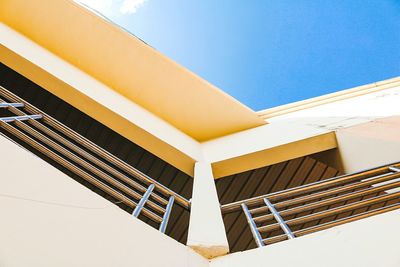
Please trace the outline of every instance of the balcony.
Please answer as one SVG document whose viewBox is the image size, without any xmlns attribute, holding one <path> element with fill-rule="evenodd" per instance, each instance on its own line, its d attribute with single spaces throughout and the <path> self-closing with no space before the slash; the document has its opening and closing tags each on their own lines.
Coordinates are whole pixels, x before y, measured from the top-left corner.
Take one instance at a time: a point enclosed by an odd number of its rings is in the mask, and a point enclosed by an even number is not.
<svg viewBox="0 0 400 267">
<path fill-rule="evenodd" d="M 132 143 L 86 115 L 5 66 L 0 64 L 2 72 L 0 83 L 0 131 L 2 135 L 12 140 L 43 159 L 75 180 L 118 206 L 122 209 L 162 232 L 183 243 L 186 242 L 190 206 L 188 198 L 191 196 L 192 178 L 138 146 Z"/>
<path fill-rule="evenodd" d="M 253 238 L 253 242 L 257 247 L 261 247 L 286 240 L 295 238 L 340 225 L 390 211 L 400 209 L 400 163 L 395 163 L 351 174 L 338 176 L 276 192 L 222 205 L 222 212 L 226 218 L 230 214 L 240 212 L 240 216 L 245 219 Z M 235 223 L 240 223 L 239 219 Z"/>
</svg>

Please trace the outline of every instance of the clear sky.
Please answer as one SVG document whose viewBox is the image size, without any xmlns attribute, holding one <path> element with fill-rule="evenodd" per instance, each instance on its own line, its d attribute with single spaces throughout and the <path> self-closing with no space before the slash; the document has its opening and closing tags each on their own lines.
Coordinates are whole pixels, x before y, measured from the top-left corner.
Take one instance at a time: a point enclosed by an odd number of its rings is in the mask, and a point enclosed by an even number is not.
<svg viewBox="0 0 400 267">
<path fill-rule="evenodd" d="M 334 1 L 320 0 L 223 0 L 80 0 L 137 36 L 156 49 L 228 93 L 254 110 L 260 110 L 393 77 L 400 75 L 400 0 L 340 0 Z"/>
</svg>

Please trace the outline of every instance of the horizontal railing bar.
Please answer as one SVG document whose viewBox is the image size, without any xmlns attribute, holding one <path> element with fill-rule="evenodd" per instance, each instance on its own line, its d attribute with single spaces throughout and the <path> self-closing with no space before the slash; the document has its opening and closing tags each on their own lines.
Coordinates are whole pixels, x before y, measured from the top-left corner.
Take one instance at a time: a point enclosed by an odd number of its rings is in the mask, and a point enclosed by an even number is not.
<svg viewBox="0 0 400 267">
<path fill-rule="evenodd" d="M 369 211 L 337 220 L 314 226 L 296 231 L 294 233 L 296 237 L 302 236 L 323 230 L 331 228 L 336 226 L 341 225 L 362 219 L 377 215 L 398 209 L 400 208 L 400 203 L 396 203 L 398 204 L 394 204 Z M 271 244 L 282 241 L 287 240 L 287 235 L 280 235 L 269 238 L 263 239 L 264 244 Z"/>
<path fill-rule="evenodd" d="M 253 215 L 263 212 L 267 212 L 269 211 L 267 207 L 266 206 L 263 206 L 255 208 L 249 210 L 252 215 Z"/>
<path fill-rule="evenodd" d="M 67 147 L 72 150 L 76 153 L 100 167 L 136 189 L 144 193 L 147 189 L 145 187 L 111 167 L 89 153 L 70 142 L 66 139 L 63 138 L 54 132 L 49 130 L 43 125 L 36 121 L 30 121 L 31 124 L 36 127 Z M 167 200 L 154 192 L 153 191 L 152 197 L 163 205 L 167 205 Z"/>
<path fill-rule="evenodd" d="M 4 108 L 15 107 L 24 107 L 24 104 L 22 103 L 0 103 L 0 108 Z"/>
<path fill-rule="evenodd" d="M 286 207 L 302 203 L 308 202 L 333 195 L 335 195 L 349 191 L 352 191 L 364 187 L 391 180 L 400 177 L 399 173 L 385 173 L 363 181 L 341 186 L 316 193 L 303 196 L 275 203 L 276 208 L 279 209 L 286 208 Z M 260 207 L 249 210 L 253 214 L 267 211 L 267 209 L 264 205 Z"/>
<path fill-rule="evenodd" d="M 400 197 L 400 192 L 397 192 L 384 195 L 371 198 L 357 202 L 349 204 L 323 211 L 300 217 L 285 221 L 288 226 L 292 226 L 324 218 L 332 215 L 336 215 L 344 212 L 367 206 L 385 201 L 390 200 L 397 197 Z M 259 231 L 264 233 L 269 232 L 280 229 L 280 225 L 277 223 L 259 227 L 258 228 Z"/>
<path fill-rule="evenodd" d="M 288 240 L 288 238 L 285 234 L 281 234 L 283 235 L 280 235 L 268 238 L 263 239 L 263 241 L 265 245 L 269 245 L 275 243 L 283 241 Z M 294 235 L 296 235 L 296 231 L 295 230 Z"/>
<path fill-rule="evenodd" d="M 367 186 L 371 186 L 375 184 L 392 180 L 400 177 L 400 173 L 385 173 L 387 174 L 382 174 L 372 179 L 369 179 L 364 181 L 342 186 L 313 194 L 300 197 L 293 199 L 291 199 L 277 203 L 276 204 L 277 208 L 281 209 L 289 206 L 310 201 L 321 198 L 330 196 L 359 189 Z"/>
<path fill-rule="evenodd" d="M 146 192 L 147 188 L 138 183 L 126 176 L 116 170 L 110 166 L 106 164 L 92 155 L 56 133 L 52 131 L 39 122 L 35 120 L 29 120 L 29 123 L 35 127 L 48 135 L 54 139 L 88 160 L 102 168 L 128 184 L 133 187 L 142 192 Z M 163 205 L 167 205 L 167 200 L 163 198 L 154 192 L 152 195 L 153 198 L 158 201 Z M 27 115 L 22 111 L 11 106 L 10 111 L 18 115 L 22 116 Z"/>
<path fill-rule="evenodd" d="M 34 119 L 42 119 L 42 116 L 40 115 L 26 115 L 24 116 L 18 116 L 6 117 L 0 118 L 0 121 L 8 123 L 9 122 L 13 122 L 19 120 L 17 121 L 22 121 Z"/>
<path fill-rule="evenodd" d="M 67 161 L 63 158 L 25 134 L 16 128 L 4 122 L 0 122 L 0 126 L 2 127 L 10 133 L 36 149 L 40 152 L 46 155 L 61 165 L 80 176 L 82 178 L 113 197 L 127 205 L 133 208 L 138 204 L 136 203 L 121 193 L 113 189 L 86 172 L 82 170 L 72 163 Z M 144 209 L 143 214 L 154 221 L 159 223 L 162 220 L 161 217 L 146 209 Z"/>
<path fill-rule="evenodd" d="M 39 109 L 30 104 L 1 86 L 0 87 L 0 93 L 9 100 L 15 102 L 25 102 L 25 109 L 31 113 L 37 113 L 42 114 L 44 122 L 56 129 L 70 138 L 77 141 L 86 148 L 95 153 L 109 162 L 116 166 L 120 168 L 131 175 L 148 184 L 155 184 L 156 189 L 162 193 L 167 196 L 174 195 L 176 203 L 185 208 L 190 210 L 190 201 L 171 190 L 150 177 L 131 166 L 125 162 L 82 136 L 56 120 L 50 116 Z"/>
<path fill-rule="evenodd" d="M 356 181 L 361 180 L 386 173 L 388 171 L 389 165 L 385 165 L 379 167 L 351 174 L 344 175 L 330 178 L 301 186 L 280 191 L 247 199 L 223 205 L 221 207 L 223 213 L 227 213 L 239 210 L 242 203 L 246 203 L 247 205 L 262 204 L 263 199 L 267 198 L 271 201 L 275 201 L 290 197 L 293 197 L 316 191 L 346 184 Z M 400 162 L 389 164 L 395 167 L 400 166 Z"/>
<path fill-rule="evenodd" d="M 368 188 L 360 190 L 356 192 L 352 192 L 347 194 L 326 199 L 320 201 L 289 209 L 285 210 L 279 212 L 281 216 L 287 216 L 292 215 L 303 212 L 330 205 L 359 197 L 367 196 L 368 195 L 379 192 L 395 188 L 400 187 L 400 181 L 395 182 L 383 185 Z M 273 219 L 273 215 L 271 214 L 255 217 L 254 220 L 257 223 L 261 223 Z M 400 175 L 397 176 L 400 177 Z"/>
<path fill-rule="evenodd" d="M 322 224 L 298 231 L 297 236 L 301 236 L 314 232 L 323 230 L 328 228 L 347 223 L 372 216 L 398 209 L 400 208 L 400 203 L 396 203 L 388 206 L 373 210 L 372 212 L 368 211 L 363 213 L 352 216 L 342 219 L 337 220 L 335 221 Z"/>
<path fill-rule="evenodd" d="M 134 191 L 105 173 L 90 164 L 63 147 L 43 135 L 34 129 L 27 125 L 22 122 L 17 121 L 15 124 L 21 129 L 22 129 L 30 134 L 34 137 L 42 142 L 60 153 L 69 159 L 73 160 L 75 162 L 99 177 L 105 181 L 106 181 L 125 193 L 134 198 L 138 200 L 142 199 L 142 195 Z M 150 200 L 147 204 L 157 211 L 161 213 L 165 212 L 165 209 Z"/>
</svg>

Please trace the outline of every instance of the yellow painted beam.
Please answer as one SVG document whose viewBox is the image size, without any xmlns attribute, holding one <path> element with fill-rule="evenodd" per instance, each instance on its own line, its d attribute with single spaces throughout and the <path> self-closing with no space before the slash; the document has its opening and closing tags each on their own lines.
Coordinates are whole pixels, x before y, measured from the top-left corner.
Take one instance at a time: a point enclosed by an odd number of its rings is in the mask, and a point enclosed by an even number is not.
<svg viewBox="0 0 400 267">
<path fill-rule="evenodd" d="M 290 143 L 274 147 L 253 153 L 217 162 L 212 163 L 213 172 L 215 179 L 218 179 L 230 175 L 266 166 L 304 156 L 335 148 L 337 147 L 336 137 L 334 132 L 327 133 Z"/>
</svg>

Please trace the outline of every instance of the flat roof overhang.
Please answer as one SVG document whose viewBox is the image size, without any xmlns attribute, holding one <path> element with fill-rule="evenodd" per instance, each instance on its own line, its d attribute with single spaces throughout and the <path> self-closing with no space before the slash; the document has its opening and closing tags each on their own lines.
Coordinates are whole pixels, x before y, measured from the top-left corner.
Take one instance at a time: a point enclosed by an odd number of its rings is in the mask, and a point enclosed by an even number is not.
<svg viewBox="0 0 400 267">
<path fill-rule="evenodd" d="M 213 162 L 212 165 L 215 180 L 231 175 L 244 172 L 250 170 L 256 169 L 301 157 L 337 148 L 336 136 L 334 132 L 330 132 L 318 135 L 276 146 L 240 156 L 231 158 L 224 160 Z"/>
<path fill-rule="evenodd" d="M 162 119 L 197 141 L 204 141 L 265 124 L 267 123 L 255 112 L 225 93 L 163 55 L 131 34 L 71 0 L 47 0 L 37 1 L 15 0 L 3 0 L 0 4 L 0 20 L 7 25 L 41 46 L 99 81 L 118 93 Z M 80 109 L 80 100 L 71 97 L 64 100 Z M 109 127 L 115 130 L 121 127 L 110 123 Z"/>
</svg>

